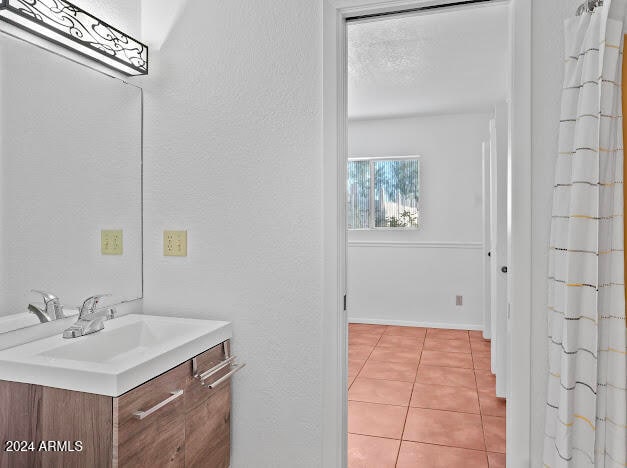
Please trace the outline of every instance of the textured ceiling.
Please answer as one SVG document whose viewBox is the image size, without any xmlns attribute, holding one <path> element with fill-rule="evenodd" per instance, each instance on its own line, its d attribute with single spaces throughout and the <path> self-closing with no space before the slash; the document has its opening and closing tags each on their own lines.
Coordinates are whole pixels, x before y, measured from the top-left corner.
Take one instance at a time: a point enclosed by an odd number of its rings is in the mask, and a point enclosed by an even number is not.
<svg viewBox="0 0 627 468">
<path fill-rule="evenodd" d="M 508 6 L 502 5 L 482 6 L 421 15 L 391 17 L 374 21 L 348 24 L 348 112 L 350 118 L 366 118 L 402 115 L 459 112 L 489 108 L 494 102 L 505 98 L 508 55 Z"/>
</svg>

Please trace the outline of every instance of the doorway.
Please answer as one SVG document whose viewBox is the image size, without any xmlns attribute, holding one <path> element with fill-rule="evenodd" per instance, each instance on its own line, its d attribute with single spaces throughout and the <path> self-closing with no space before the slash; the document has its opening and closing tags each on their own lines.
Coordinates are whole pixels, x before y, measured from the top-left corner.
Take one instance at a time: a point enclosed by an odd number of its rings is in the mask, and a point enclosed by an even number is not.
<svg viewBox="0 0 627 468">
<path fill-rule="evenodd" d="M 343 2 L 326 2 L 325 7 L 325 164 L 324 173 L 325 195 L 325 287 L 325 307 L 330 312 L 325 323 L 326 338 L 325 357 L 327 380 L 333 384 L 325 387 L 325 409 L 324 454 L 329 466 L 345 466 L 346 461 L 347 405 L 346 381 L 348 376 L 347 364 L 343 356 L 347 356 L 346 313 L 346 254 L 347 250 L 344 201 L 346 186 L 347 127 L 346 70 L 342 67 L 346 62 L 346 20 L 384 13 L 395 13 L 412 8 L 435 8 L 434 2 L 416 1 L 395 1 L 374 3 L 363 0 L 348 0 Z M 512 107 L 510 113 L 514 130 L 511 135 L 511 142 L 519 144 L 509 155 L 508 173 L 520 176 L 510 186 L 508 203 L 520 216 L 512 216 L 508 228 L 515 231 L 509 262 L 511 278 L 516 278 L 518 289 L 511 299 L 512 310 L 523 310 L 528 303 L 529 269 L 529 238 L 527 205 L 529 174 L 528 158 L 520 155 L 528 149 L 529 83 L 529 1 L 514 0 L 510 6 L 510 20 L 517 26 L 511 40 L 513 54 L 513 70 L 519 70 L 516 81 L 512 86 Z M 512 458 L 511 466 L 523 466 L 528 457 L 528 407 L 529 383 L 528 324 L 521 314 L 507 324 L 508 329 L 519 324 L 519 334 L 507 342 L 508 348 L 515 347 L 520 351 L 516 363 L 520 371 L 509 377 L 511 392 L 510 398 L 515 402 L 508 410 L 508 424 L 512 425 L 508 440 L 508 458 Z M 459 2 L 443 2 L 436 6 L 459 6 Z"/>
<path fill-rule="evenodd" d="M 471 460 L 474 467 L 505 466 L 506 362 L 504 344 L 507 274 L 496 266 L 506 261 L 508 89 L 508 5 L 504 3 L 481 3 L 347 21 L 348 154 L 346 219 L 348 247 L 347 275 L 349 336 L 348 357 L 348 467 L 459 466 Z M 483 270 L 483 145 L 489 140 L 491 209 L 487 214 L 491 233 L 491 286 L 494 329 L 484 322 Z"/>
</svg>

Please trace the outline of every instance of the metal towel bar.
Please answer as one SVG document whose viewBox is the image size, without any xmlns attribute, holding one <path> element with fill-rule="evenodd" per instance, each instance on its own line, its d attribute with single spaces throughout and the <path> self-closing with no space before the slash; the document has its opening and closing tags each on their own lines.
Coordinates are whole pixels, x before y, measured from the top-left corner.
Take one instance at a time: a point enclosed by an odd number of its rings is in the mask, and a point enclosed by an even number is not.
<svg viewBox="0 0 627 468">
<path fill-rule="evenodd" d="M 235 356 L 231 356 L 208 370 L 196 376 L 202 383 L 210 377 L 229 365 L 237 358 Z"/>
<path fill-rule="evenodd" d="M 208 388 L 213 389 L 220 385 L 222 383 L 231 378 L 231 376 L 243 368 L 247 364 L 243 363 L 241 364 L 233 365 L 231 371 L 219 379 L 212 383 L 208 385 Z"/>
</svg>

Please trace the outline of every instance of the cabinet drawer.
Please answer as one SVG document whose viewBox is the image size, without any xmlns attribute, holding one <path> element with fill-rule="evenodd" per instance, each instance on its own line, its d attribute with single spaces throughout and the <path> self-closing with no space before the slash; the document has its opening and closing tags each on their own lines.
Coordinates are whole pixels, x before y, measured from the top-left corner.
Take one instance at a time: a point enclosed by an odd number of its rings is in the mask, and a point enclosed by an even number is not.
<svg viewBox="0 0 627 468">
<path fill-rule="evenodd" d="M 212 373 L 206 379 L 202 379 L 203 374 L 205 374 L 226 362 L 227 358 L 227 351 L 230 343 L 226 342 L 216 346 L 196 356 L 192 361 L 192 374 L 188 381 L 185 394 L 185 411 L 189 412 L 196 406 L 215 394 L 219 388 L 212 389 L 206 384 L 211 384 L 228 373 L 231 367 L 228 364 Z"/>
<path fill-rule="evenodd" d="M 113 466 L 132 467 L 158 466 L 163 467 L 184 467 L 185 429 L 184 394 L 186 382 L 190 374 L 190 363 L 187 362 L 113 400 Z"/>
</svg>

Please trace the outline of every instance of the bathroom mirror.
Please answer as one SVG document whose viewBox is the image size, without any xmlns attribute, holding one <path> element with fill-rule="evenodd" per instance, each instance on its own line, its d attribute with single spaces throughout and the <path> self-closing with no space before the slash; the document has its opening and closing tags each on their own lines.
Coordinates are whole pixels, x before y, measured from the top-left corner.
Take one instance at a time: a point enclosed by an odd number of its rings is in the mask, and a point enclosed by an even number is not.
<svg viewBox="0 0 627 468">
<path fill-rule="evenodd" d="M 80 64 L 5 33 L 0 33 L 0 333 L 42 323 L 42 319 L 28 310 L 29 303 L 42 304 L 42 297 L 32 293 L 33 288 L 57 295 L 69 314 L 75 313 L 84 298 L 96 294 L 111 294 L 103 304 L 116 304 L 142 298 L 142 90 L 138 87 Z"/>
</svg>

